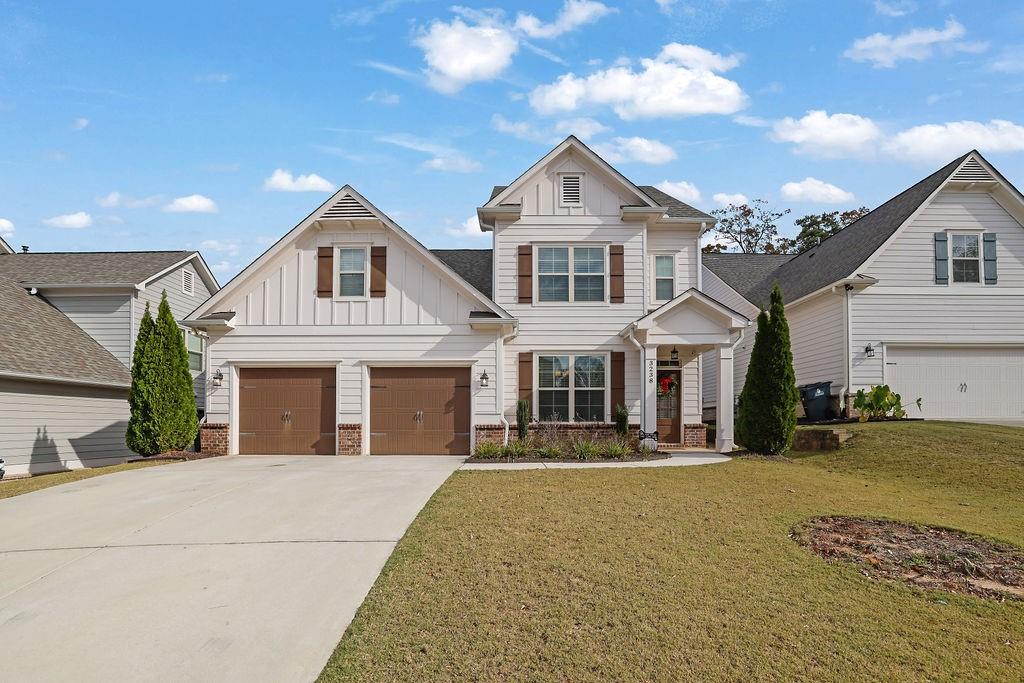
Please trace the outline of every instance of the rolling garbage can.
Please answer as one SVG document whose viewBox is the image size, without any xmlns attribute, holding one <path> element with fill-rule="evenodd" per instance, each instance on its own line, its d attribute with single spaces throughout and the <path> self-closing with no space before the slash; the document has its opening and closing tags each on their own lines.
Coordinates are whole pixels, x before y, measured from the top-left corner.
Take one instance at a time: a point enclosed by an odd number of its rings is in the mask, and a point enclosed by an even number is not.
<svg viewBox="0 0 1024 683">
<path fill-rule="evenodd" d="M 828 415 L 830 396 L 831 382 L 821 382 L 801 386 L 799 389 L 804 410 L 807 419 L 814 421 L 818 421 L 826 419 Z"/>
</svg>

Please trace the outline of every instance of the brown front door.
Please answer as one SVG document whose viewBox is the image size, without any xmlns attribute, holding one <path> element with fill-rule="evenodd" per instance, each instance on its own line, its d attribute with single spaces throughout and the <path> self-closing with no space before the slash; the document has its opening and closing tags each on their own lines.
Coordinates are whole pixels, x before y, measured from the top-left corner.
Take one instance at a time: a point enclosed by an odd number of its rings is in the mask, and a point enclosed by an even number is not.
<svg viewBox="0 0 1024 683">
<path fill-rule="evenodd" d="M 679 370 L 658 370 L 657 406 L 657 427 L 659 442 L 673 444 L 681 443 L 681 425 L 680 404 L 682 387 L 681 386 L 681 374 Z"/>
<path fill-rule="evenodd" d="M 421 454 L 450 455 L 468 455 L 470 446 L 470 368 L 414 368 L 370 368 L 370 453 L 376 455 L 414 455 Z"/>
<path fill-rule="evenodd" d="M 336 431 L 335 401 L 336 397 L 335 368 L 242 368 L 239 372 L 239 454 L 331 455 L 335 453 Z"/>
</svg>

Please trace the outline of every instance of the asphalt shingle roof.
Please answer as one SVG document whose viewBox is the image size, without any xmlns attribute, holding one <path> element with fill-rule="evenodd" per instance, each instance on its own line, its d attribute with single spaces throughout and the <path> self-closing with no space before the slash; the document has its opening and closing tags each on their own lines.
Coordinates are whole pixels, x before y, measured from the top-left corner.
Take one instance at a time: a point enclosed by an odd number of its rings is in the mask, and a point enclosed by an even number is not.
<svg viewBox="0 0 1024 683">
<path fill-rule="evenodd" d="M 127 368 L 96 341 L 42 297 L 30 295 L 21 285 L 3 277 L 0 277 L 0 348 L 0 371 L 93 382 L 130 384 L 130 376 Z M 1 260 L 14 257 L 4 256 Z"/>
<path fill-rule="evenodd" d="M 780 267 L 793 258 L 793 255 L 748 254 L 744 253 L 707 253 L 701 255 L 701 262 L 705 266 L 743 297 L 754 303 L 759 303 L 755 298 L 763 288 L 765 281 L 770 279 Z M 770 293 L 771 283 L 766 286 Z"/>
<path fill-rule="evenodd" d="M 141 251 L 137 252 L 57 252 L 19 253 L 8 255 L 0 255 L 0 275 L 14 281 L 29 284 L 95 285 L 116 284 L 137 284 L 145 281 L 154 275 L 196 253 L 192 251 Z"/>
<path fill-rule="evenodd" d="M 474 287 L 490 299 L 492 295 L 492 249 L 431 249 L 432 253 Z"/>
</svg>

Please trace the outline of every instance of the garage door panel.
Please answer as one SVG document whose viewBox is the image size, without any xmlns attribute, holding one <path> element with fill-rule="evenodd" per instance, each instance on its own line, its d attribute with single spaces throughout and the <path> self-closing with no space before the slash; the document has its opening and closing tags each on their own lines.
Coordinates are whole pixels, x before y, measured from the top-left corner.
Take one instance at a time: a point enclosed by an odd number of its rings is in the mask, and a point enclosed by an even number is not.
<svg viewBox="0 0 1024 683">
<path fill-rule="evenodd" d="M 244 368 L 239 370 L 239 452 L 244 454 L 335 454 L 336 404 L 336 384 L 334 368 Z"/>
<path fill-rule="evenodd" d="M 372 368 L 371 376 L 370 452 L 375 454 L 469 454 L 470 396 L 469 389 L 470 373 L 468 368 Z"/>
</svg>

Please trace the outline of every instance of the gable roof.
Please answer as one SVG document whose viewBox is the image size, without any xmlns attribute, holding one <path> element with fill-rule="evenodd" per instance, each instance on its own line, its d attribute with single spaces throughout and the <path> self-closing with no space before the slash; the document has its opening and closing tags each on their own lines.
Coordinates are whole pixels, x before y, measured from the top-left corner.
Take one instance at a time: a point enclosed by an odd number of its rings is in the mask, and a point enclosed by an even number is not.
<svg viewBox="0 0 1024 683">
<path fill-rule="evenodd" d="M 750 322 L 749 318 L 729 307 L 705 293 L 695 288 L 691 287 L 667 302 L 639 317 L 624 328 L 620 334 L 625 334 L 631 329 L 643 329 L 648 328 L 655 324 L 658 319 L 680 306 L 690 301 L 694 301 L 730 319 L 731 326 L 736 329 L 746 327 Z"/>
<path fill-rule="evenodd" d="M 0 255 L 9 254 L 14 254 L 14 249 L 0 236 Z"/>
<path fill-rule="evenodd" d="M 483 294 L 489 298 L 493 298 L 493 287 L 492 283 L 493 273 L 493 255 L 491 249 L 432 249 L 431 252 L 469 283 Z"/>
<path fill-rule="evenodd" d="M 740 295 L 752 303 L 758 303 L 757 298 L 765 288 L 765 284 L 779 268 L 794 257 L 794 255 L 751 254 L 742 253 L 706 253 L 701 255 L 701 263 L 705 266 Z M 766 288 L 770 294 L 771 286 L 770 282 Z"/>
<path fill-rule="evenodd" d="M 0 374 L 29 378 L 66 380 L 81 383 L 128 386 L 131 380 L 127 368 L 94 339 L 43 298 L 31 295 L 19 284 L 0 276 L 0 318 L 5 322 L 0 327 Z"/>
<path fill-rule="evenodd" d="M 664 192 L 653 186 L 645 185 L 640 185 L 640 189 L 653 199 L 657 201 L 659 205 L 667 209 L 666 214 L 671 217 L 680 218 L 687 218 L 698 219 L 712 222 L 716 220 L 714 217 L 687 204 Z"/>
<path fill-rule="evenodd" d="M 0 275 L 25 285 L 100 286 L 122 285 L 127 286 L 141 285 L 190 260 L 195 260 L 197 270 L 209 288 L 215 291 L 219 286 L 198 251 L 126 251 L 122 252 L 32 252 L 0 256 Z"/>
</svg>

